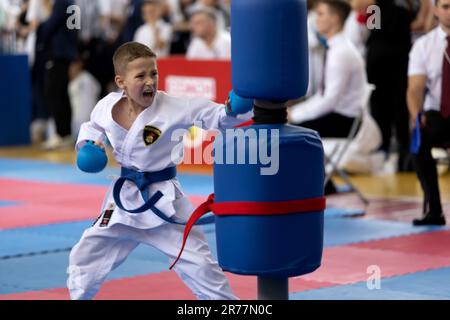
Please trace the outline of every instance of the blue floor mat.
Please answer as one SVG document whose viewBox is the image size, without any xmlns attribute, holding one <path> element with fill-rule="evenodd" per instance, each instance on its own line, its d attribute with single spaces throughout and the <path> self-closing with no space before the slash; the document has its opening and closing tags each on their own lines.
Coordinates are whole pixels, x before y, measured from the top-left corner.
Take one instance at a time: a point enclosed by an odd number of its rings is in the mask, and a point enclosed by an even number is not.
<svg viewBox="0 0 450 320">
<path fill-rule="evenodd" d="M 445 227 L 431 227 L 427 226 L 421 227 L 414 227 L 409 223 L 398 222 L 382 220 L 350 218 L 326 218 L 325 222 L 324 243 L 326 247 L 337 246 L 354 243 L 376 240 L 393 237 L 403 236 L 425 232 L 446 229 Z"/>
<path fill-rule="evenodd" d="M 18 202 L 8 201 L 4 201 L 0 200 L 0 207 L 3 207 L 16 206 L 21 204 Z"/>
<path fill-rule="evenodd" d="M 327 207 L 325 211 L 325 215 L 327 218 L 336 217 L 344 217 L 361 216 L 365 214 L 365 210 L 363 209 L 346 209 L 331 207 Z"/>
<path fill-rule="evenodd" d="M 5 259 L 0 259 L 0 294 L 5 294 L 65 287 L 67 278 L 65 272 L 68 265 L 69 251 L 66 251 Z M 5 246 L 4 250 L 13 253 L 27 252 L 31 249 L 37 250 L 56 247 L 60 244 L 76 243 L 79 239 L 87 222 L 61 224 L 60 227 L 53 225 L 32 228 L 27 235 L 21 234 L 19 230 L 14 228 L 15 233 L 10 233 L 0 240 L 0 246 Z M 107 279 L 115 279 L 159 272 L 168 271 L 169 264 L 166 256 L 153 247 L 140 244 L 130 255 L 125 262 L 109 275 Z M 214 229 L 213 225 L 202 226 L 213 256 L 217 258 Z M 28 240 L 41 244 L 27 244 Z M 43 231 L 53 235 L 42 236 Z M 13 245 L 11 241 L 18 241 Z"/>
<path fill-rule="evenodd" d="M 437 300 L 450 300 L 450 268 L 442 268 L 440 269 L 425 271 L 407 275 L 381 279 L 381 285 L 380 289 L 369 290 L 366 282 L 360 282 L 355 284 L 349 285 L 331 287 L 290 294 L 290 299 L 297 300 L 423 300 Z"/>
<path fill-rule="evenodd" d="M 61 252 L 42 255 L 19 258 L 4 260 L 0 260 L 0 294 L 4 294 L 65 287 L 67 279 L 66 270 L 68 266 L 69 256 L 69 252 Z M 168 271 L 169 264 L 167 258 L 157 250 L 148 246 L 141 245 L 132 252 L 126 261 L 109 275 L 107 279 L 115 279 L 165 271 Z"/>
<path fill-rule="evenodd" d="M 105 170 L 97 174 L 93 174 L 85 173 L 77 169 L 75 165 L 67 164 L 57 164 L 44 161 L 16 159 L 8 159 L 0 158 L 0 177 L 15 179 L 21 179 L 45 182 L 64 183 L 104 185 L 109 185 L 111 181 L 110 176 L 118 176 L 120 173 L 120 169 L 107 167 Z M 187 174 L 177 174 L 183 189 L 187 194 L 198 195 L 208 195 L 213 192 L 213 177 L 209 175 Z"/>
<path fill-rule="evenodd" d="M 11 256 L 36 252 L 49 251 L 71 247 L 79 240 L 84 230 L 92 224 L 91 220 L 86 221 L 62 223 L 41 226 L 3 230 L 0 231 L 0 257 Z M 335 246 L 406 235 L 441 229 L 443 227 L 414 227 L 406 223 L 378 220 L 359 219 L 329 218 L 326 217 L 325 222 L 324 243 L 326 247 Z M 203 227 L 208 239 L 215 245 L 214 225 L 207 225 Z"/>
<path fill-rule="evenodd" d="M 111 182 L 107 177 L 110 175 L 119 175 L 119 169 L 115 168 L 107 168 L 99 174 L 91 174 L 85 173 L 76 168 L 75 164 L 58 164 L 45 161 L 16 159 L 10 159 L 0 158 L 0 177 L 6 178 L 32 180 L 36 181 L 62 183 L 91 184 L 107 185 Z"/>
</svg>

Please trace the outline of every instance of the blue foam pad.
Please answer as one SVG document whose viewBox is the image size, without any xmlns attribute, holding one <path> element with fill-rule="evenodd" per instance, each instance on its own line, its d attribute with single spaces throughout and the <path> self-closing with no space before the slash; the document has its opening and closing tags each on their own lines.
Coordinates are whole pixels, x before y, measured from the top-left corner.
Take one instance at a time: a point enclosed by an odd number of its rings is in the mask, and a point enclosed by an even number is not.
<svg viewBox="0 0 450 320">
<path fill-rule="evenodd" d="M 19 258 L 4 260 L 0 260 L 0 294 L 16 293 L 34 290 L 42 290 L 54 288 L 61 288 L 66 286 L 67 277 L 66 270 L 68 266 L 69 252 L 56 253 Z M 168 261 L 166 257 L 154 248 L 147 246 L 141 245 L 132 252 L 126 261 L 109 275 L 107 279 L 116 279 L 165 271 L 168 271 Z"/>
<path fill-rule="evenodd" d="M 26 236 L 28 235 L 47 236 L 58 237 L 68 239 L 74 239 L 76 240 L 80 238 L 84 230 L 92 225 L 93 220 L 83 220 L 85 221 L 71 222 L 57 223 L 53 224 L 29 227 L 3 230 L 0 231 L 0 236 L 5 235 L 17 234 Z"/>
<path fill-rule="evenodd" d="M 16 206 L 20 204 L 19 202 L 8 201 L 4 201 L 0 200 L 0 207 Z"/>
<path fill-rule="evenodd" d="M 108 167 L 98 174 L 91 174 L 82 172 L 77 169 L 75 165 L 65 164 L 57 164 L 44 161 L 0 158 L 0 177 L 6 178 L 32 180 L 45 182 L 68 183 L 85 184 L 108 185 L 112 182 L 109 176 L 116 176 L 120 175 L 120 169 Z M 209 175 L 189 174 L 178 174 L 177 176 L 181 184 L 184 191 L 189 194 L 200 195 L 208 195 L 213 192 L 213 177 Z"/>
<path fill-rule="evenodd" d="M 54 224 L 34 227 L 13 229 L 0 231 L 0 257 L 5 256 L 60 249 L 70 247 L 78 241 L 84 230 L 92 224 L 91 220 L 86 221 Z M 325 221 L 325 245 L 327 247 L 380 239 L 424 232 L 434 230 L 443 229 L 443 227 L 413 227 L 409 224 L 405 223 L 379 220 L 357 219 L 333 218 L 327 218 Z M 216 257 L 215 225 L 207 225 L 202 227 L 204 231 L 212 252 Z"/>
<path fill-rule="evenodd" d="M 61 287 L 65 287 L 67 278 L 65 272 L 68 265 L 69 251 L 43 254 L 6 259 L 0 259 L 0 294 L 15 293 L 33 290 L 41 290 Z M 0 231 L 0 256 L 23 254 L 33 252 L 65 248 L 74 245 L 79 239 L 85 228 L 89 227 L 92 221 L 81 221 L 83 222 L 64 223 L 41 226 Z M 167 271 L 169 266 L 167 257 L 155 248 L 141 244 L 130 255 L 126 261 L 109 275 L 108 279 L 115 279 L 165 271 Z M 215 225 L 202 226 L 214 257 L 217 258 L 215 242 Z"/>
<path fill-rule="evenodd" d="M 46 251 L 58 250 L 71 247 L 76 243 L 76 240 L 44 235 L 24 234 L 17 233 L 15 234 L 0 234 L 0 258 Z"/>
<path fill-rule="evenodd" d="M 290 299 L 297 300 L 328 300 L 332 299 L 341 300 L 406 300 L 431 299 L 436 300 L 443 299 L 450 300 L 450 294 L 448 282 L 443 279 L 450 279 L 450 268 L 442 268 L 440 269 L 418 272 L 411 274 L 381 279 L 381 288 L 378 290 L 368 290 L 366 282 L 360 282 L 355 284 L 349 285 L 331 287 L 290 294 Z"/>
<path fill-rule="evenodd" d="M 450 299 L 449 281 L 450 277 L 450 267 L 449 267 L 419 272 L 402 276 L 387 278 L 382 280 L 382 289 L 384 287 L 391 290 L 409 292 L 415 292 L 426 295 L 433 296 L 434 299 L 443 298 Z"/>
<path fill-rule="evenodd" d="M 445 229 L 445 227 L 431 227 L 427 226 L 421 227 L 415 227 L 408 223 L 370 219 L 360 219 L 356 218 L 352 219 L 344 218 L 333 218 L 325 220 L 325 227 L 324 238 L 325 246 L 336 246 L 367 241 L 408 235 L 437 230 Z"/>
<path fill-rule="evenodd" d="M 177 174 L 177 178 L 178 178 L 183 189 L 187 194 L 192 195 L 201 195 L 206 196 L 214 192 L 213 180 L 213 176 L 209 175 L 188 174 L 182 173 L 184 174 Z"/>
<path fill-rule="evenodd" d="M 366 213 L 364 209 L 344 209 L 331 207 L 327 207 L 325 211 L 325 217 L 327 218 L 340 217 L 345 217 L 360 216 L 365 214 Z"/>
<path fill-rule="evenodd" d="M 37 181 L 63 183 L 89 184 L 108 185 L 111 181 L 107 176 L 114 175 L 119 175 L 119 169 L 109 167 L 99 174 L 91 174 L 82 172 L 76 168 L 75 164 L 57 164 L 44 161 L 0 158 L 0 177 L 16 179 L 34 180 Z"/>
<path fill-rule="evenodd" d="M 446 299 L 435 295 L 429 295 L 413 292 L 391 290 L 385 287 L 384 286 L 384 280 L 382 280 L 382 286 L 380 290 L 369 290 L 366 286 L 366 282 L 353 285 L 332 287 L 313 290 L 290 294 L 289 298 L 292 300 L 427 300 Z"/>
<path fill-rule="evenodd" d="M 352 189 L 351 185 L 337 185 L 335 186 L 338 193 L 347 193 L 352 191 Z"/>
</svg>

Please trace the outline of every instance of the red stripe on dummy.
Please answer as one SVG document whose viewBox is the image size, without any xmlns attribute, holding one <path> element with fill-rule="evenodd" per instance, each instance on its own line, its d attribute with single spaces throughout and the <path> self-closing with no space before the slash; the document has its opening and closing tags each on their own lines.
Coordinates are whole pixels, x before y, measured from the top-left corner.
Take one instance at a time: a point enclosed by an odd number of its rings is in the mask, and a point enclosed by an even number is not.
<svg viewBox="0 0 450 320">
<path fill-rule="evenodd" d="M 214 194 L 211 194 L 206 201 L 199 206 L 193 213 L 186 224 L 183 236 L 182 246 L 177 257 L 169 269 L 172 269 L 178 261 L 184 249 L 187 239 L 192 228 L 198 219 L 207 213 L 211 211 L 216 215 L 274 215 L 323 211 L 326 207 L 326 199 L 323 197 L 309 199 L 288 201 L 266 202 L 224 202 L 214 203 Z"/>
</svg>

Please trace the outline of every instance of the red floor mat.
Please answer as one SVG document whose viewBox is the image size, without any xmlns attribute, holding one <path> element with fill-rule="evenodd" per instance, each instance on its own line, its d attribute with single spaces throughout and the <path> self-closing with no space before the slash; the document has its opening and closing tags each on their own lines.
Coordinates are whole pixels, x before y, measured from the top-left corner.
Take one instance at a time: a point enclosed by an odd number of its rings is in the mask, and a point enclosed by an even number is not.
<svg viewBox="0 0 450 320">
<path fill-rule="evenodd" d="M 433 255 L 445 257 L 450 256 L 450 230 L 438 231 L 401 237 L 392 238 L 351 245 L 354 247 L 361 248 L 385 250 L 426 255 Z"/>
<path fill-rule="evenodd" d="M 8 179 L 0 179 L 0 200 L 18 202 L 18 205 L 5 207 L 0 208 L 1 219 L 0 220 L 0 229 L 5 229 L 50 224 L 54 223 L 71 222 L 97 218 L 107 188 L 102 186 L 98 186 L 36 182 L 22 180 Z M 192 196 L 190 198 L 196 207 L 207 198 L 204 196 Z"/>
</svg>

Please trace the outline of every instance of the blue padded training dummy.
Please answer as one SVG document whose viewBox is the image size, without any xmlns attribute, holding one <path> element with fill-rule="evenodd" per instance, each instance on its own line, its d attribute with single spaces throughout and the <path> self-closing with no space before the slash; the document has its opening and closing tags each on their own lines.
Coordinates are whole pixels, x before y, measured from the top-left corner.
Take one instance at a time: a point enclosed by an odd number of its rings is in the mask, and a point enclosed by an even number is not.
<svg viewBox="0 0 450 320">
<path fill-rule="evenodd" d="M 322 257 L 325 201 L 324 194 L 324 157 L 322 144 L 318 133 L 308 129 L 287 125 L 285 101 L 303 96 L 308 85 L 307 15 L 306 0 L 233 0 L 231 4 L 232 60 L 232 83 L 236 96 L 255 99 L 253 124 L 234 130 L 234 135 L 227 134 L 223 142 L 217 138 L 215 144 L 214 185 L 214 206 L 216 217 L 216 233 L 218 261 L 222 269 L 238 274 L 278 278 L 298 276 L 312 272 L 320 266 Z M 256 161 L 262 152 L 272 157 L 270 171 L 266 161 Z M 218 161 L 226 153 L 227 161 Z M 240 154 L 245 161 L 239 163 Z"/>
<path fill-rule="evenodd" d="M 266 100 L 287 100 L 299 98 L 306 92 L 308 85 L 308 62 L 307 11 L 306 0 L 238 0 L 231 3 L 232 71 L 232 85 L 237 94 L 242 97 Z"/>
<path fill-rule="evenodd" d="M 108 159 L 105 150 L 99 146 L 95 145 L 93 141 L 89 141 L 78 151 L 77 158 L 77 165 L 79 169 L 85 172 L 90 173 L 97 173 L 103 170 L 106 166 Z"/>
</svg>

